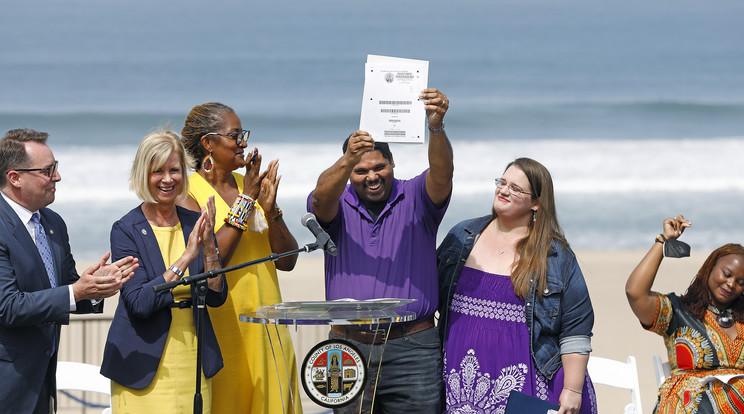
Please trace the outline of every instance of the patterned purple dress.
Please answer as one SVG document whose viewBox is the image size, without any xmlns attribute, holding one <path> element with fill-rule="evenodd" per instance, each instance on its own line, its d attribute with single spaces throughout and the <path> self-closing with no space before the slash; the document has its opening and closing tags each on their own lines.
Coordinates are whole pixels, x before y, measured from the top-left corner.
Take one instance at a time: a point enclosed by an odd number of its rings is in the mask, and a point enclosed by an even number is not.
<svg viewBox="0 0 744 414">
<path fill-rule="evenodd" d="M 444 372 L 444 382 L 446 386 L 446 413 L 471 413 L 498 414 L 504 412 L 509 392 L 516 390 L 557 404 L 563 387 L 563 367 L 549 381 L 536 368 L 530 353 L 530 339 L 524 311 L 524 301 L 514 294 L 510 278 L 467 267 L 463 267 L 450 308 L 450 320 L 445 339 Z M 587 374 L 583 389 L 581 414 L 597 414 L 596 395 L 592 384 Z"/>
</svg>

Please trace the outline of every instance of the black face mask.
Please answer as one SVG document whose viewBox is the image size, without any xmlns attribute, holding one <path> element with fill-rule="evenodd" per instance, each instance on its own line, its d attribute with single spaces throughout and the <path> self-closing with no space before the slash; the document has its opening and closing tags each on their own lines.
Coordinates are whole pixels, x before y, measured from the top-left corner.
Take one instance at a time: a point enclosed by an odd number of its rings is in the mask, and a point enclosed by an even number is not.
<svg viewBox="0 0 744 414">
<path fill-rule="evenodd" d="M 663 252 L 665 257 L 671 257 L 675 258 L 688 257 L 690 256 L 690 246 L 687 244 L 676 239 L 669 239 L 664 242 Z"/>
</svg>

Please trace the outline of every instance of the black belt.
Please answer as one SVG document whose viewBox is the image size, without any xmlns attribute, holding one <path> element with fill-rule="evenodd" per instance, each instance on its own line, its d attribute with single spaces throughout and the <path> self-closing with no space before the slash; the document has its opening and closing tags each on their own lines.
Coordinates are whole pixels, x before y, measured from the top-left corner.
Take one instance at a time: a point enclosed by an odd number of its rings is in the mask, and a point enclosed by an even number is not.
<svg viewBox="0 0 744 414">
<path fill-rule="evenodd" d="M 174 302 L 168 304 L 169 308 L 189 308 L 193 305 L 191 300 L 186 300 L 184 301 Z"/>
<path fill-rule="evenodd" d="M 367 344 L 381 344 L 385 339 L 385 335 L 387 332 L 387 328 L 382 328 L 378 330 L 369 330 L 353 326 L 332 325 L 332 331 L 336 334 L 355 341 Z M 422 331 L 434 327 L 434 316 L 429 316 L 431 317 L 392 326 L 387 340 L 397 339 L 405 335 L 411 335 Z"/>
</svg>

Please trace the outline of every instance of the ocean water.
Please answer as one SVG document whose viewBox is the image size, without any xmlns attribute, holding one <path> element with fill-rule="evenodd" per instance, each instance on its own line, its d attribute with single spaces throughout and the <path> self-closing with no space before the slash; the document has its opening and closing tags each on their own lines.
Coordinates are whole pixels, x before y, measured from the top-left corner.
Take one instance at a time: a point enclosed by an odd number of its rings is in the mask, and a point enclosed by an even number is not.
<svg viewBox="0 0 744 414">
<path fill-rule="evenodd" d="M 76 258 L 93 259 L 106 249 L 111 224 L 139 202 L 128 188 L 128 174 L 137 144 L 147 131 L 163 125 L 179 131 L 186 113 L 196 104 L 216 100 L 234 107 L 265 159 L 280 158 L 282 180 L 278 197 L 287 221 L 300 244 L 312 241 L 311 234 L 299 224 L 307 197 L 320 173 L 340 156 L 340 142 L 358 126 L 365 63 L 367 53 L 430 60 L 430 86 L 443 90 L 452 101 L 445 125 L 455 151 L 455 182 L 451 205 L 440 229 L 440 239 L 457 221 L 488 213 L 493 200 L 493 179 L 518 155 L 537 159 L 550 169 L 556 186 L 559 218 L 573 247 L 580 249 L 643 249 L 650 245 L 664 218 L 684 214 L 694 225 L 683 237 L 695 249 L 711 249 L 726 242 L 744 242 L 744 225 L 739 218 L 744 198 L 744 57 L 742 51 L 744 4 L 738 1 L 612 1 L 566 0 L 405 2 L 385 0 L 365 3 L 342 0 L 261 2 L 184 0 L 176 3 L 160 0 L 44 2 L 5 0 L 0 23 L 0 132 L 22 126 L 47 131 L 63 176 L 53 208 L 66 217 Z M 426 168 L 426 146 L 393 145 L 397 178 L 410 178 Z"/>
</svg>

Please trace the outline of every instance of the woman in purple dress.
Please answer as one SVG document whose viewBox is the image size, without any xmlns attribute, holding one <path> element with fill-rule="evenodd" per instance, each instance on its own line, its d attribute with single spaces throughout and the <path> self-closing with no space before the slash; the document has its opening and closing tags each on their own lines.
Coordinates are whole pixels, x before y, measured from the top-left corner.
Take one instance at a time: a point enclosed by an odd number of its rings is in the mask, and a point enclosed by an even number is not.
<svg viewBox="0 0 744 414">
<path fill-rule="evenodd" d="M 450 231 L 438 249 L 438 269 L 440 285 L 439 325 L 444 351 L 445 404 L 447 413 L 504 413 L 510 391 L 518 391 L 560 405 L 559 414 L 597 414 L 596 397 L 586 369 L 591 347 L 590 340 L 594 317 L 583 275 L 557 221 L 551 175 L 544 166 L 530 158 L 519 158 L 508 165 L 501 178 L 496 178 L 496 191 L 492 214 L 461 222 Z"/>
</svg>

